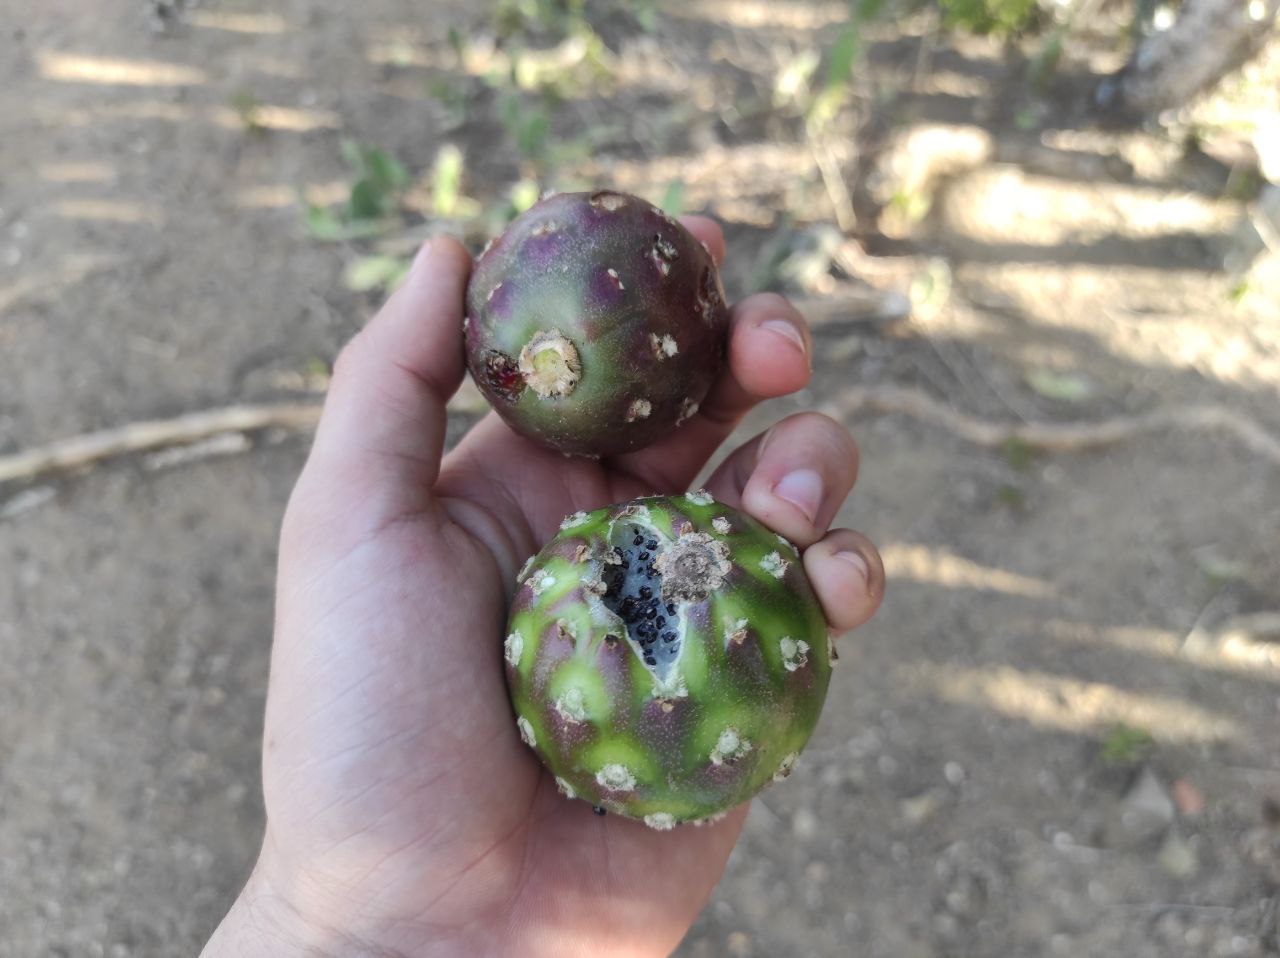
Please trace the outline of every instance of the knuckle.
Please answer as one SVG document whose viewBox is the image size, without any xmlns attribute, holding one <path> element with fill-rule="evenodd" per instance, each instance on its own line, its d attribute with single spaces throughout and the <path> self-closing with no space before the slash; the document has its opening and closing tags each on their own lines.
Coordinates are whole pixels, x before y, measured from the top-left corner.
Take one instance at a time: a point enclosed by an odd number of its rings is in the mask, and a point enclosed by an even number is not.
<svg viewBox="0 0 1280 958">
<path fill-rule="evenodd" d="M 332 375 L 333 380 L 344 380 L 352 376 L 354 367 L 358 365 L 360 355 L 363 351 L 363 333 L 356 333 L 342 348 L 333 362 Z"/>
</svg>

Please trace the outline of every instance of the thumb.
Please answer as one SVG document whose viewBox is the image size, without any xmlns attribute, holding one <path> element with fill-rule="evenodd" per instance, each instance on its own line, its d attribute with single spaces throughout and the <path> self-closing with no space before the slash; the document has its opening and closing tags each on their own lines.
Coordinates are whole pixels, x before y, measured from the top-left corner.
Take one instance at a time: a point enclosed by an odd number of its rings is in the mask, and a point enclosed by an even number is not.
<svg viewBox="0 0 1280 958">
<path fill-rule="evenodd" d="M 338 357 L 313 447 L 298 487 L 313 508 L 338 510 L 344 519 L 356 519 L 367 529 L 405 515 L 423 511 L 430 501 L 430 490 L 437 477 L 446 428 L 446 404 L 463 377 L 462 316 L 472 258 L 461 244 L 448 236 L 429 240 L 416 257 L 406 281 L 362 331 L 351 340 Z"/>
</svg>

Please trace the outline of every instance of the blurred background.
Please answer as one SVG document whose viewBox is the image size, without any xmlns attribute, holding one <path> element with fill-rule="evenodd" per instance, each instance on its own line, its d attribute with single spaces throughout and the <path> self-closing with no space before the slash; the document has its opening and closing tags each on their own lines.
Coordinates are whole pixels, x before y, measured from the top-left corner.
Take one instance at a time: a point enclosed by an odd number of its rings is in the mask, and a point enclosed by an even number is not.
<svg viewBox="0 0 1280 958">
<path fill-rule="evenodd" d="M 396 282 L 423 237 L 448 230 L 477 248 L 544 190 L 609 185 L 721 220 L 729 240 L 725 282 L 733 296 L 771 288 L 794 297 L 815 327 L 813 386 L 754 414 L 743 434 L 802 407 L 846 420 L 863 446 L 863 480 L 838 521 L 866 530 L 882 545 L 891 584 L 878 620 L 845 643 L 821 728 L 794 777 L 758 800 L 730 868 L 680 956 L 1265 955 L 1280 953 L 1280 154 L 1280 63 L 1275 0 L 940 0 L 717 0 L 418 2 L 407 0 L 0 0 L 0 880 L 0 956 L 193 955 L 240 888 L 260 838 L 259 737 L 270 638 L 276 529 L 336 353 Z M 469 384 L 452 404 L 454 438 L 485 411 Z"/>
</svg>

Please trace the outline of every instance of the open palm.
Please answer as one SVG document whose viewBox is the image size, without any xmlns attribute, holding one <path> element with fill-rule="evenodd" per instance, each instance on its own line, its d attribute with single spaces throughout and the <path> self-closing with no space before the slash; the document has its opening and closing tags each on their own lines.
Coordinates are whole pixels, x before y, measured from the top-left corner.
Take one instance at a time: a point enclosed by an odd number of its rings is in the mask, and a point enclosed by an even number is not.
<svg viewBox="0 0 1280 958">
<path fill-rule="evenodd" d="M 802 319 L 780 296 L 755 296 L 734 307 L 729 368 L 696 417 L 656 447 L 601 462 L 563 457 L 530 444 L 490 414 L 444 460 L 445 404 L 462 380 L 461 313 L 471 258 L 458 243 L 442 238 L 423 249 L 405 285 L 341 355 L 314 448 L 287 510 L 281 541 L 277 621 L 266 721 L 263 770 L 268 826 L 258 867 L 241 897 L 239 913 L 272 924 L 273 954 L 283 954 L 281 942 L 326 954 L 667 955 L 686 932 L 720 875 L 745 818 L 745 805 L 715 826 L 658 832 L 616 816 L 596 817 L 584 802 L 566 800 L 518 736 L 504 686 L 501 637 L 517 569 L 554 535 L 564 515 L 647 494 L 684 491 L 753 402 L 803 387 L 808 377 L 808 338 Z M 737 505 L 805 549 L 805 565 L 834 629 L 852 628 L 873 614 L 882 590 L 882 568 L 873 546 L 855 532 L 825 530 L 856 478 L 856 449 L 845 431 L 829 419 L 807 413 L 785 420 L 731 454 L 707 483 L 716 498 Z M 205 954 L 247 953 L 234 908 Z M 693 217 L 685 222 L 720 258 L 724 241 L 713 223 Z"/>
</svg>

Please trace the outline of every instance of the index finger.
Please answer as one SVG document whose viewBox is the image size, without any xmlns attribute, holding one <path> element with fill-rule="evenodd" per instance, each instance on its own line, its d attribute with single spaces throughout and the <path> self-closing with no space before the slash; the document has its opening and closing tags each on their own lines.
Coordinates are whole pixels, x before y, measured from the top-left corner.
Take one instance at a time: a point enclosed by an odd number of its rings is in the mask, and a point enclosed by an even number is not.
<svg viewBox="0 0 1280 958">
<path fill-rule="evenodd" d="M 698 215 L 686 215 L 678 218 L 682 225 L 707 248 L 717 267 L 721 265 L 725 257 L 726 248 L 722 228 L 712 219 Z"/>
<path fill-rule="evenodd" d="M 616 457 L 612 465 L 654 490 L 665 492 L 683 492 L 715 451 L 753 406 L 765 399 L 785 395 L 803 388 L 810 376 L 810 342 L 807 325 L 799 312 L 783 297 L 774 293 L 752 295 L 731 307 L 728 362 L 694 416 L 663 439 L 651 446 Z"/>
</svg>

